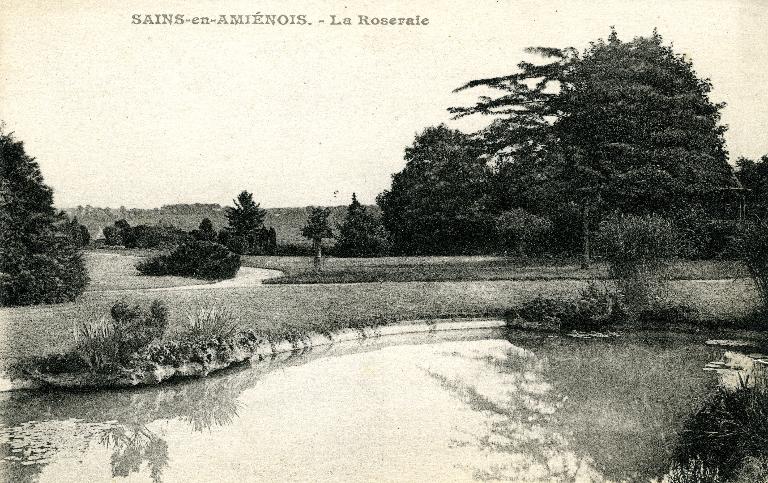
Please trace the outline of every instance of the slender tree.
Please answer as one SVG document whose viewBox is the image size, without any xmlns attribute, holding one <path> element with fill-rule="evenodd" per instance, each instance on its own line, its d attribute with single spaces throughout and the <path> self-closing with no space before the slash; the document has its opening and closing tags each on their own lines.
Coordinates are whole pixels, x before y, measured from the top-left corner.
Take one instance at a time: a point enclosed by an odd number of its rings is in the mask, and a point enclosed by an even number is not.
<svg viewBox="0 0 768 483">
<path fill-rule="evenodd" d="M 314 265 L 316 270 L 320 269 L 322 261 L 322 242 L 324 238 L 333 238 L 333 233 L 330 227 L 328 219 L 330 215 L 330 208 L 312 207 L 309 214 L 306 225 L 302 228 L 302 235 L 306 238 L 312 241 L 314 255 Z"/>
</svg>

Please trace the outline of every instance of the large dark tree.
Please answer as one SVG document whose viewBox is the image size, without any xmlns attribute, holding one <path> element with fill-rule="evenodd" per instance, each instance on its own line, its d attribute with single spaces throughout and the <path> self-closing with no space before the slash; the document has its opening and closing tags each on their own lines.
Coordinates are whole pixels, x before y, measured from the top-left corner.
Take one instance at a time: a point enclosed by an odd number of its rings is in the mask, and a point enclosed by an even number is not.
<svg viewBox="0 0 768 483">
<path fill-rule="evenodd" d="M 355 257 L 367 257 L 383 255 L 387 248 L 387 239 L 386 232 L 379 218 L 373 214 L 357 200 L 356 196 L 353 192 L 351 203 L 348 207 L 345 219 L 340 228 L 335 247 L 336 253 L 342 256 Z"/>
<path fill-rule="evenodd" d="M 56 211 L 53 206 L 52 189 L 45 184 L 37 162 L 25 153 L 23 143 L 0 130 L 0 305 L 24 305 L 42 303 L 55 303 L 73 300 L 84 291 L 88 278 L 81 253 L 77 248 L 71 235 L 70 224 L 65 215 Z"/>
<path fill-rule="evenodd" d="M 483 86 L 504 91 L 499 97 L 483 97 L 472 107 L 450 109 L 457 116 L 476 114 L 493 115 L 498 119 L 479 136 L 501 163 L 523 164 L 536 170 L 550 198 L 581 205 L 586 256 L 588 251 L 590 221 L 601 216 L 594 211 L 617 210 L 628 213 L 667 213 L 692 204 L 706 207 L 721 189 L 732 184 L 723 137 L 725 127 L 719 125 L 721 105 L 710 102 L 711 82 L 698 77 L 689 61 L 665 45 L 658 33 L 623 43 L 613 30 L 607 41 L 598 40 L 580 55 L 575 49 L 533 48 L 528 51 L 542 55 L 544 63 L 521 62 L 515 74 L 470 82 L 459 89 Z"/>
<path fill-rule="evenodd" d="M 470 253 L 489 249 L 491 222 L 487 214 L 486 197 L 489 171 L 481 154 L 480 146 L 462 132 L 441 125 L 428 128 L 416 136 L 413 145 L 405 149 L 406 167 L 393 176 L 391 189 L 380 194 L 377 201 L 382 210 L 382 222 L 390 234 L 393 252 L 400 254 L 431 254 Z"/>
</svg>

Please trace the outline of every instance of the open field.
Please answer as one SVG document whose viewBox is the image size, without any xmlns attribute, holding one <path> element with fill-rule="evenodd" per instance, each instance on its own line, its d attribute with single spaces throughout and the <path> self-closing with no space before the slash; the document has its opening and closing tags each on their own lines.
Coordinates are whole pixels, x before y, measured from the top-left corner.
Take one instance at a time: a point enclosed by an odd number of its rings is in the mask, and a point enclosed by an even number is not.
<svg viewBox="0 0 768 483">
<path fill-rule="evenodd" d="M 325 258 L 323 270 L 319 273 L 315 272 L 310 257 L 243 256 L 243 265 L 255 267 L 281 270 L 286 275 L 265 282 L 272 284 L 354 283 L 426 281 L 434 281 L 561 280 L 608 279 L 607 268 L 604 264 L 596 263 L 589 269 L 581 269 L 578 260 L 570 259 L 546 260 L 527 259 L 490 256 L 344 258 Z M 697 261 L 682 260 L 674 262 L 670 269 L 672 280 L 712 280 L 742 278 L 749 276 L 746 268 L 739 262 L 724 260 L 707 260 Z"/>
<path fill-rule="evenodd" d="M 257 329 L 276 337 L 292 332 L 321 331 L 414 319 L 433 318 L 500 316 L 508 309 L 538 295 L 567 297 L 575 296 L 588 282 L 578 278 L 540 278 L 536 280 L 475 280 L 430 282 L 420 281 L 353 284 L 333 284 L 261 285 L 245 288 L 182 290 L 171 292 L 155 292 L 147 290 L 160 284 L 189 284 L 189 279 L 139 277 L 128 270 L 133 266 L 129 260 L 97 257 L 101 262 L 89 261 L 95 285 L 75 303 L 0 309 L 0 360 L 67 350 L 73 342 L 73 326 L 80 321 L 107 317 L 109 309 L 118 297 L 144 304 L 156 298 L 164 299 L 170 309 L 169 336 L 187 324 L 186 316 L 200 306 L 225 306 L 234 312 L 242 326 Z M 745 315 L 755 306 L 755 295 L 749 279 L 729 280 L 682 280 L 671 283 L 671 298 L 699 309 L 704 317 L 723 319 Z M 430 259 L 404 259 L 414 274 L 420 267 L 446 266 L 446 260 Z M 397 266 L 403 259 L 375 259 L 376 266 Z M 449 260 L 454 265 L 473 264 L 473 258 Z M 285 268 L 289 265 L 284 258 L 268 268 Z M 353 259 L 333 259 L 328 262 L 352 265 Z M 96 287 L 103 289 L 123 288 L 120 293 L 96 291 Z M 305 262 L 295 260 L 296 267 Z"/>
</svg>

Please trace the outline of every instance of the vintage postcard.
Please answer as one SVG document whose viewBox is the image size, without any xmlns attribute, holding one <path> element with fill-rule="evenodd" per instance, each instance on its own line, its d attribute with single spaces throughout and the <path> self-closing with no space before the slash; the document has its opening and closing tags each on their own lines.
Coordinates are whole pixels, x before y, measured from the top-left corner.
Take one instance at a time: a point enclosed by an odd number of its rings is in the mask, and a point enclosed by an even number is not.
<svg viewBox="0 0 768 483">
<path fill-rule="evenodd" d="M 460 481 L 721 483 L 768 481 L 768 97 L 767 0 L 423 0 L 345 1 L 0 0 L 0 482 L 447 482 Z"/>
</svg>

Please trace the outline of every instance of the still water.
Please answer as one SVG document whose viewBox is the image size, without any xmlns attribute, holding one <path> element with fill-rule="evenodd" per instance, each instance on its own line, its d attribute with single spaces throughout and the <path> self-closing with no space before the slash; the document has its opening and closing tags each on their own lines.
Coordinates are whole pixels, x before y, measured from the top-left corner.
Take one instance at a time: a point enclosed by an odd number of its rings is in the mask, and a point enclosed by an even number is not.
<svg viewBox="0 0 768 483">
<path fill-rule="evenodd" d="M 702 369 L 724 351 L 704 344 L 704 339 L 688 335 L 638 334 L 609 339 L 589 339 L 491 330 L 390 337 L 338 345 L 197 380 L 144 389 L 77 393 L 22 391 L 0 394 L 0 462 L 3 479 L 17 481 L 363 481 L 649 481 L 662 478 L 669 466 L 682 423 L 718 381 L 715 374 Z"/>
</svg>

